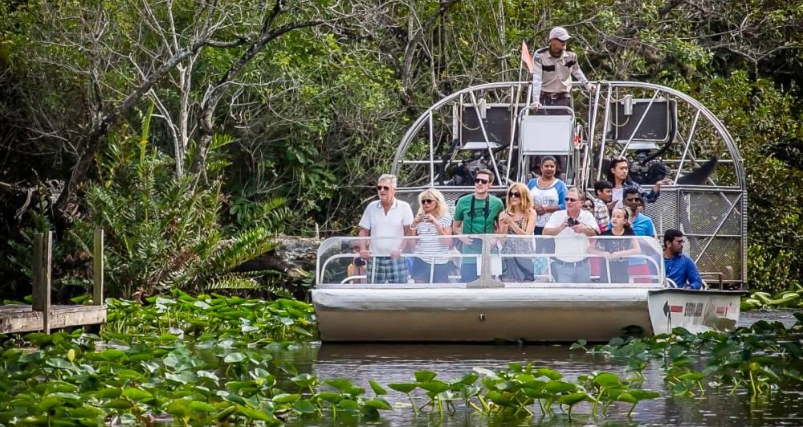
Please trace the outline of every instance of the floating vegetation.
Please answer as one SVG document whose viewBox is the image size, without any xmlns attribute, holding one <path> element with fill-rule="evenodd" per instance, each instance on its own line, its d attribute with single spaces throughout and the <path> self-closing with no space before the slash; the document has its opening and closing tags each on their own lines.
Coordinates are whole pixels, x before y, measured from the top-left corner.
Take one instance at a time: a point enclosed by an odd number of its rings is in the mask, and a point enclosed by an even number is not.
<svg viewBox="0 0 803 427">
<path fill-rule="evenodd" d="M 109 309 L 106 323 L 102 330 L 103 338 L 127 341 L 149 341 L 163 336 L 188 337 L 201 341 L 226 337 L 235 337 L 246 340 L 255 345 L 275 341 L 309 341 L 318 337 L 313 306 L 297 300 L 283 299 L 269 301 L 258 299 L 247 299 L 235 296 L 229 297 L 216 294 L 192 296 L 180 290 L 172 290 L 172 297 L 156 296 L 146 298 L 147 306 L 134 301 L 120 300 L 111 298 L 106 300 Z"/>
<path fill-rule="evenodd" d="M 774 296 L 766 292 L 754 292 L 748 297 L 742 299 L 741 304 L 741 309 L 746 311 L 754 309 L 803 308 L 803 287 L 798 284 L 796 284 L 787 291 L 774 295 Z"/>
<path fill-rule="evenodd" d="M 676 328 L 672 334 L 663 334 L 648 338 L 616 339 L 605 345 L 597 345 L 589 348 L 584 340 L 573 345 L 571 349 L 583 349 L 590 354 L 600 354 L 627 363 L 629 370 L 638 378 L 650 359 L 662 360 L 666 381 L 675 396 L 696 396 L 705 394 L 704 384 L 717 388 L 728 388 L 732 394 L 742 389 L 750 394 L 752 400 L 768 397 L 792 383 L 803 381 L 801 374 L 797 369 L 803 353 L 801 346 L 803 342 L 803 313 L 793 313 L 798 322 L 789 329 L 779 322 L 758 321 L 749 327 L 737 329 L 730 333 L 708 332 L 693 335 L 683 328 Z"/>
<path fill-rule="evenodd" d="M 628 416 L 639 401 L 658 397 L 658 392 L 640 389 L 638 385 L 609 372 L 592 373 L 570 383 L 557 371 L 512 363 L 500 372 L 479 368 L 455 381 L 441 381 L 433 371 L 417 371 L 413 382 L 384 385 L 369 380 L 370 392 L 347 378 L 320 379 L 309 373 L 298 373 L 291 364 L 274 362 L 272 355 L 295 342 L 314 337 L 314 315 L 310 305 L 292 300 L 263 301 L 216 295 L 191 296 L 176 290 L 171 297 L 149 297 L 144 306 L 135 301 L 109 300 L 109 320 L 99 336 L 78 331 L 51 334 L 33 333 L 20 338 L 3 340 L 0 352 L 0 426 L 46 426 L 151 425 L 156 422 L 172 422 L 186 426 L 245 424 L 279 425 L 289 418 L 330 416 L 336 418 L 346 415 L 376 419 L 381 411 L 394 409 L 386 399 L 389 389 L 408 395 L 415 415 L 424 410 L 444 416 L 457 410 L 456 403 L 490 416 L 526 418 L 539 411 L 546 416 L 555 415 L 556 410 L 565 410 L 570 418 L 575 407 L 584 402 L 591 410 L 591 417 L 604 416 L 613 402 L 628 403 Z M 37 348 L 18 348 L 20 342 Z M 427 401 L 419 407 L 422 393 Z"/>
</svg>

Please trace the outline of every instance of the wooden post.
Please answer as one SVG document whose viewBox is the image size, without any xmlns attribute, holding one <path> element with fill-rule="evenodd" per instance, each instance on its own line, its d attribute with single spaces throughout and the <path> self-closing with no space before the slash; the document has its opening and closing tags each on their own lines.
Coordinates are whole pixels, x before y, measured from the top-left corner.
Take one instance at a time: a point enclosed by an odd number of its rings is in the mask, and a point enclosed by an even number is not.
<svg viewBox="0 0 803 427">
<path fill-rule="evenodd" d="M 35 311 L 41 311 L 43 320 L 43 331 L 48 334 L 50 333 L 50 320 L 51 302 L 50 298 L 51 282 L 52 252 L 52 232 L 50 231 L 44 234 L 38 233 L 34 235 L 33 284 L 33 300 L 32 309 Z"/>
<path fill-rule="evenodd" d="M 104 260 L 104 230 L 99 228 L 94 230 L 93 261 L 93 280 L 94 284 L 93 291 L 93 305 L 103 305 L 104 283 L 104 269 L 105 265 Z"/>
</svg>

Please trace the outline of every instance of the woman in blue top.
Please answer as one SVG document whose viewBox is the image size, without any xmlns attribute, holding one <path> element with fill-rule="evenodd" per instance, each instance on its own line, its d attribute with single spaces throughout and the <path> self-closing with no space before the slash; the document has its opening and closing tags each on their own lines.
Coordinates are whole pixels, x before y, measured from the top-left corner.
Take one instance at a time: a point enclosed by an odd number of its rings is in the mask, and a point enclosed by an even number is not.
<svg viewBox="0 0 803 427">
<path fill-rule="evenodd" d="M 608 205 L 609 210 L 622 206 L 623 194 L 625 188 L 635 188 L 646 202 L 653 203 L 659 198 L 661 185 L 669 183 L 668 180 L 657 181 L 652 190 L 646 191 L 637 183 L 631 180 L 629 176 L 629 161 L 624 157 L 618 157 L 611 160 L 610 169 L 607 175 L 607 180 L 613 185 L 611 202 Z"/>
<path fill-rule="evenodd" d="M 534 235 L 542 235 L 544 228 L 552 213 L 556 211 L 565 209 L 565 199 L 567 192 L 567 188 L 564 182 L 556 177 L 557 169 L 557 162 L 555 158 L 551 156 L 544 156 L 541 160 L 540 171 L 541 169 L 541 176 L 530 180 L 527 184 L 533 203 L 533 208 L 537 213 Z M 538 239 L 536 242 L 536 253 L 550 253 L 554 252 L 554 241 Z"/>
</svg>

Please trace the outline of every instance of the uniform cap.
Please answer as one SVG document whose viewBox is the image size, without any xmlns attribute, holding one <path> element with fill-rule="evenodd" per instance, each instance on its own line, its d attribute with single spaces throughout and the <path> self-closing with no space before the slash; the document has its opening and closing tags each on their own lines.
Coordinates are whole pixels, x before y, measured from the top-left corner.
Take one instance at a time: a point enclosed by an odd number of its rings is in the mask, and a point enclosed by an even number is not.
<svg viewBox="0 0 803 427">
<path fill-rule="evenodd" d="M 549 39 L 557 39 L 564 42 L 570 39 L 571 37 L 566 29 L 562 27 L 555 27 L 550 30 Z"/>
</svg>

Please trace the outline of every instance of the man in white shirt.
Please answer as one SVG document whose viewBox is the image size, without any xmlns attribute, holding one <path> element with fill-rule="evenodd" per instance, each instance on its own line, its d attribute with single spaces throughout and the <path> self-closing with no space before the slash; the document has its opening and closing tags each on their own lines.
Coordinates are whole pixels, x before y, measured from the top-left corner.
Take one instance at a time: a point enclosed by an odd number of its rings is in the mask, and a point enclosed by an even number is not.
<svg viewBox="0 0 803 427">
<path fill-rule="evenodd" d="M 567 209 L 554 212 L 545 226 L 544 235 L 555 236 L 555 258 L 552 266 L 556 281 L 560 283 L 590 283 L 590 263 L 586 256 L 588 244 L 588 237 L 596 236 L 598 228 L 595 218 L 591 213 L 581 209 L 584 198 L 582 192 L 575 188 L 570 188 L 565 199 Z"/>
<path fill-rule="evenodd" d="M 367 240 L 361 240 L 360 253 L 361 257 L 368 260 L 367 283 L 406 283 L 408 279 L 407 262 L 400 256 L 408 244 L 404 237 L 414 235 L 410 227 L 413 221 L 412 209 L 408 203 L 395 198 L 397 181 L 394 175 L 384 174 L 378 179 L 377 190 L 379 200 L 369 203 L 365 210 L 359 223 L 360 228 L 359 236 L 364 237 L 370 236 L 370 247 Z"/>
</svg>

